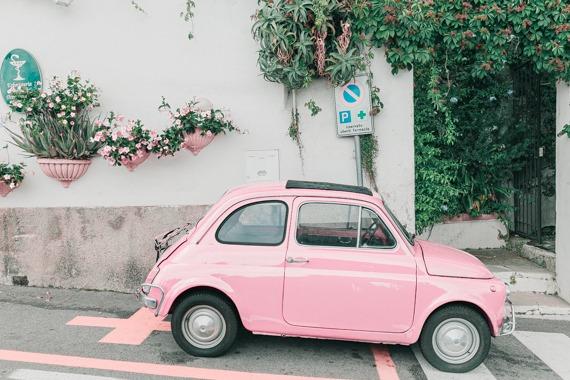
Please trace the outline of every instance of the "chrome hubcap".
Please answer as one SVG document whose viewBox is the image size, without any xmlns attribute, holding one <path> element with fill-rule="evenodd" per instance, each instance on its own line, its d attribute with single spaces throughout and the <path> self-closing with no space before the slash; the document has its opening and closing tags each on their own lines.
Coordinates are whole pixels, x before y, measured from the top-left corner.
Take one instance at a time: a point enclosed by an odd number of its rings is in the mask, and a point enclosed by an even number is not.
<svg viewBox="0 0 570 380">
<path fill-rule="evenodd" d="M 224 319 L 220 312 L 214 308 L 206 305 L 199 305 L 193 307 L 187 311 L 182 320 L 182 331 L 186 340 L 196 347 L 206 349 L 217 346 L 224 338 L 226 331 L 226 324 Z"/>
<path fill-rule="evenodd" d="M 462 318 L 451 318 L 440 323 L 435 330 L 432 339 L 432 344 L 435 352 L 439 358 L 450 364 L 462 364 L 467 362 L 473 358 L 477 352 L 480 346 L 480 339 L 478 331 L 472 323 Z"/>
</svg>

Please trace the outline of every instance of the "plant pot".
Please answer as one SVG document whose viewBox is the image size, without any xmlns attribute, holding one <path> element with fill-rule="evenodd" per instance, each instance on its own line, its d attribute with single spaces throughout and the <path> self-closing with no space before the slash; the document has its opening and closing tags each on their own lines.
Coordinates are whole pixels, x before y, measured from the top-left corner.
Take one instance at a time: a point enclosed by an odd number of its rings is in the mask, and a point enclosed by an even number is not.
<svg viewBox="0 0 570 380">
<path fill-rule="evenodd" d="M 6 197 L 13 189 L 9 185 L 2 181 L 0 181 L 0 196 L 2 197 Z M 17 189 L 17 186 L 16 187 Z"/>
<path fill-rule="evenodd" d="M 203 135 L 201 129 L 197 128 L 194 133 L 186 133 L 184 137 L 184 142 L 183 144 L 185 148 L 189 150 L 196 156 L 201 150 L 212 142 L 215 137 L 215 135 L 211 133 L 207 133 Z"/>
<path fill-rule="evenodd" d="M 140 155 L 137 155 L 133 158 L 129 160 L 125 160 L 121 161 L 121 164 L 127 168 L 128 170 L 132 172 L 137 167 L 145 161 L 147 160 L 150 155 L 149 151 L 144 150 Z"/>
<path fill-rule="evenodd" d="M 59 181 L 65 189 L 69 187 L 70 183 L 78 179 L 84 175 L 92 162 L 89 160 L 80 160 L 58 159 L 50 159 L 38 158 L 37 160 L 40 167 L 44 174 Z"/>
<path fill-rule="evenodd" d="M 491 214 L 483 214 L 479 216 L 473 217 L 466 213 L 462 213 L 451 217 L 446 217 L 443 222 L 444 223 L 451 223 L 469 221 L 493 220 L 497 219 L 498 217 L 499 216 L 495 213 Z"/>
</svg>

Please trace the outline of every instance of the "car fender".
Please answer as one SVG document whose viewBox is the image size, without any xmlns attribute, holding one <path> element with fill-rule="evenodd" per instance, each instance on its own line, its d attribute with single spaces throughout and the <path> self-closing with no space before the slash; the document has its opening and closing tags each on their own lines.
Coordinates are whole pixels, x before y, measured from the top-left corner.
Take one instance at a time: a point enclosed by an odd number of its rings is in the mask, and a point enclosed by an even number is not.
<svg viewBox="0 0 570 380">
<path fill-rule="evenodd" d="M 207 277 L 194 277 L 187 279 L 181 280 L 174 284 L 169 290 L 165 292 L 164 298 L 161 304 L 158 315 L 161 316 L 167 316 L 174 303 L 180 295 L 189 290 L 195 288 L 209 288 L 222 293 L 231 300 L 238 310 L 239 313 L 238 303 L 234 300 L 235 293 L 230 285 L 219 278 L 209 276 Z"/>
<path fill-rule="evenodd" d="M 504 309 L 504 301 L 505 295 L 504 291 L 491 292 L 489 289 L 490 285 L 488 282 L 481 285 L 477 292 L 472 292 L 459 291 L 463 287 L 459 284 L 463 281 L 458 281 L 458 286 L 455 291 L 441 293 L 437 295 L 428 295 L 424 292 L 425 296 L 421 296 L 421 290 L 417 299 L 416 312 L 414 320 L 413 338 L 418 339 L 424 325 L 429 317 L 439 308 L 448 304 L 457 303 L 461 303 L 473 305 L 481 311 L 489 325 L 491 335 L 496 336 L 500 328 L 500 321 L 502 321 Z"/>
</svg>

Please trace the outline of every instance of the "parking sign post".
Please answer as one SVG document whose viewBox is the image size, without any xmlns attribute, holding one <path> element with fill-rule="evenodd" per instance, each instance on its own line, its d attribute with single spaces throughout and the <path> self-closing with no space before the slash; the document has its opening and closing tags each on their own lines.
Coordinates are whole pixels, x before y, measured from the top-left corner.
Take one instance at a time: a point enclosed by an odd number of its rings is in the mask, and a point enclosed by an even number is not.
<svg viewBox="0 0 570 380">
<path fill-rule="evenodd" d="M 352 81 L 335 89 L 335 95 L 337 115 L 337 133 L 339 137 L 343 137 L 354 136 L 355 147 L 357 183 L 360 187 L 363 185 L 362 167 L 361 162 L 360 135 L 369 134 L 373 133 L 373 127 L 371 115 L 370 116 L 371 102 L 370 93 L 367 74 L 357 77 Z"/>
<path fill-rule="evenodd" d="M 363 186 L 363 177 L 361 159 L 360 138 L 359 134 L 354 136 L 355 150 L 356 171 L 357 179 L 357 185 L 359 186 Z"/>
</svg>

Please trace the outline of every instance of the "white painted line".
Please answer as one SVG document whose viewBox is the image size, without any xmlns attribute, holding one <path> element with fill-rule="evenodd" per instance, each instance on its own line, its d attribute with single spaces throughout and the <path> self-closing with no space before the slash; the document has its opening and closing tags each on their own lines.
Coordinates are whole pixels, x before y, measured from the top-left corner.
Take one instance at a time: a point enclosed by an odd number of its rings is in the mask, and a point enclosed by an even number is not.
<svg viewBox="0 0 570 380">
<path fill-rule="evenodd" d="M 429 364 L 423 356 L 418 346 L 414 345 L 412 348 L 414 354 L 428 380 L 496 380 L 496 379 L 486 366 L 482 364 L 470 372 L 461 374 L 444 372 L 440 371 Z"/>
<path fill-rule="evenodd" d="M 95 376 L 71 373 L 57 372 L 37 370 L 25 369 L 17 369 L 11 373 L 8 377 L 8 379 L 17 380 L 121 380 L 117 378 Z"/>
<path fill-rule="evenodd" d="M 570 347 L 570 338 L 564 334 L 560 333 L 551 333 L 522 331 L 515 331 L 513 335 L 531 351 L 563 379 L 570 379 L 570 360 L 567 354 Z"/>
</svg>

